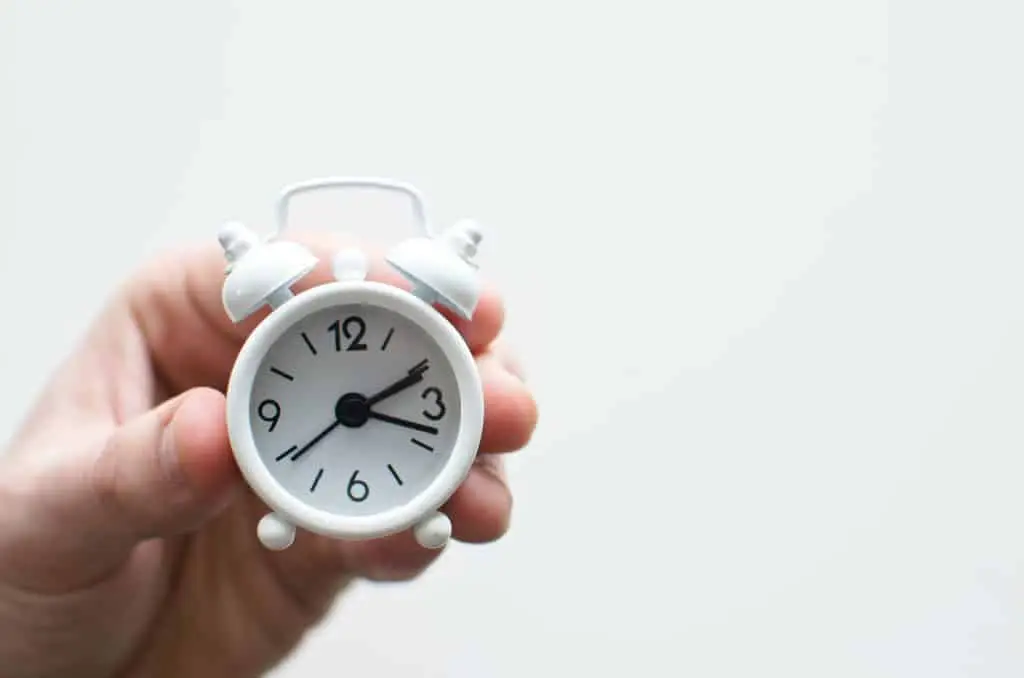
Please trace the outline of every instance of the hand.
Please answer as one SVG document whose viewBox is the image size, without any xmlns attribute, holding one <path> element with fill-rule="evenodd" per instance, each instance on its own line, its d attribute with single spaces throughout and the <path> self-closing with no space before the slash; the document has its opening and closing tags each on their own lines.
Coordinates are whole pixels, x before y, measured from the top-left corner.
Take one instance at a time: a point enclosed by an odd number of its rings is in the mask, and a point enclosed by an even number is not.
<svg viewBox="0 0 1024 678">
<path fill-rule="evenodd" d="M 336 420 L 293 454 L 290 449 L 280 456 L 278 460 L 290 455 L 291 461 L 296 461 L 339 426 L 359 427 L 363 425 L 371 418 L 381 419 L 419 430 L 436 434 L 437 429 L 371 412 L 370 406 L 402 391 L 421 381 L 429 366 L 427 360 L 423 360 L 408 371 L 406 376 L 369 398 L 357 393 L 347 393 L 340 398 L 335 407 Z"/>
<path fill-rule="evenodd" d="M 437 427 L 424 424 L 419 424 L 414 421 L 389 416 L 366 408 L 366 401 L 360 401 L 359 405 L 364 412 L 365 418 L 360 417 L 361 421 L 365 422 L 371 419 L 376 419 L 426 433 L 437 434 Z M 316 443 L 324 439 L 335 429 L 345 423 L 339 416 L 331 425 L 315 435 L 312 439 L 297 450 L 293 448 L 284 452 L 278 459 L 279 462 L 287 456 L 291 462 L 298 461 L 300 457 L 313 449 Z"/>
<path fill-rule="evenodd" d="M 372 396 L 366 400 L 366 406 L 370 407 L 410 387 L 423 380 L 424 373 L 430 368 L 427 360 L 423 360 L 411 368 L 406 376 Z"/>
<path fill-rule="evenodd" d="M 436 427 L 407 420 L 377 412 L 371 410 L 368 414 L 369 418 L 374 419 L 430 434 L 436 435 L 439 431 Z"/>
<path fill-rule="evenodd" d="M 290 460 L 294 461 L 300 458 L 339 426 L 343 423 L 340 418 L 336 418 L 335 421 L 318 434 L 311 440 L 293 453 L 294 448 L 289 449 L 276 459 L 279 460 L 290 455 Z"/>
<path fill-rule="evenodd" d="M 268 509 L 246 489 L 231 454 L 226 433 L 223 391 L 240 344 L 259 318 L 234 327 L 225 316 L 219 299 L 225 263 L 215 242 L 203 249 L 172 255 L 145 267 L 118 292 L 76 351 L 59 370 L 0 460 L 0 673 L 4 678 L 169 676 L 246 678 L 262 675 L 291 652 L 354 579 L 410 580 L 440 555 L 417 545 L 410 533 L 366 542 L 341 542 L 300 531 L 292 548 L 278 553 L 261 547 L 255 525 Z M 504 319 L 500 298 L 485 293 L 472 322 L 453 320 L 476 356 L 485 391 L 485 421 L 480 453 L 471 475 L 443 509 L 453 521 L 453 538 L 467 542 L 491 542 L 507 531 L 512 502 L 498 453 L 513 451 L 527 444 L 536 422 L 536 403 L 496 341 Z M 330 280 L 329 254 L 344 243 L 303 237 L 324 262 L 299 288 Z M 374 256 L 371 278 L 407 287 Z"/>
</svg>

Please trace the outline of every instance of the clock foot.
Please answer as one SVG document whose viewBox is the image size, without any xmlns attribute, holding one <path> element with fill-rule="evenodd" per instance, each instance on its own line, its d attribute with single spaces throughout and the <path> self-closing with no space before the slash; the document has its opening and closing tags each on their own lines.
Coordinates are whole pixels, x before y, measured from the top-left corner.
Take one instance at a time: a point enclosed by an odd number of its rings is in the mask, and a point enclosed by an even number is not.
<svg viewBox="0 0 1024 678">
<path fill-rule="evenodd" d="M 294 526 L 287 522 L 277 514 L 272 512 L 264 516 L 258 524 L 257 533 L 259 539 L 266 548 L 276 551 L 287 549 L 294 541 L 296 531 Z"/>
<path fill-rule="evenodd" d="M 425 518 L 413 528 L 415 539 L 423 547 L 429 549 L 440 549 L 446 545 L 451 535 L 452 527 L 450 520 L 444 513 L 435 512 Z"/>
</svg>

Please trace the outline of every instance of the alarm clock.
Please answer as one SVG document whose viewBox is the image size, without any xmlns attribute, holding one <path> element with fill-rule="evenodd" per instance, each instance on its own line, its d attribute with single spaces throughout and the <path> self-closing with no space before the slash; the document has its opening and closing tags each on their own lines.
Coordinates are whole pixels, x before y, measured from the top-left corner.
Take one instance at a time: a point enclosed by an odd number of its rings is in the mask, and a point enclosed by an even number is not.
<svg viewBox="0 0 1024 678">
<path fill-rule="evenodd" d="M 463 337 L 437 307 L 445 307 L 461 317 L 471 319 L 481 291 L 474 257 L 483 235 L 475 223 L 465 219 L 438 233 L 428 222 L 422 196 L 412 185 L 386 179 L 335 177 L 304 182 L 285 188 L 277 204 L 277 232 L 264 240 L 237 221 L 224 225 L 217 235 L 227 263 L 221 298 L 228 317 L 236 324 L 265 306 L 272 309 L 246 338 L 233 365 L 226 391 L 226 422 L 232 452 L 245 481 L 269 509 L 256 526 L 257 537 L 267 549 L 282 550 L 293 544 L 297 528 L 332 538 L 354 540 L 377 538 L 410 529 L 423 548 L 441 549 L 451 537 L 451 521 L 440 509 L 465 479 L 475 459 L 483 425 L 483 391 L 475 361 Z M 389 250 L 385 261 L 410 283 L 410 290 L 367 279 L 369 260 L 365 252 L 347 247 L 331 254 L 333 280 L 296 293 L 291 287 L 314 269 L 319 259 L 303 245 L 285 239 L 289 201 L 300 193 L 352 187 L 383 189 L 411 198 L 420 233 Z"/>
</svg>

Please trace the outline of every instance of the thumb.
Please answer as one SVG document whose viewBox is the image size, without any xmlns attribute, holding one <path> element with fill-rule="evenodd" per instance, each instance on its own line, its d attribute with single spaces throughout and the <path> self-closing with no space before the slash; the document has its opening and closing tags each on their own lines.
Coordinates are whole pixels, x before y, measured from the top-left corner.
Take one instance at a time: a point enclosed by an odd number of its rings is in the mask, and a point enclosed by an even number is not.
<svg viewBox="0 0 1024 678">
<path fill-rule="evenodd" d="M 91 508 L 84 513 L 94 537 L 111 542 L 111 546 L 134 543 L 149 538 L 167 536 L 196 529 L 223 507 L 237 478 L 226 432 L 223 395 L 211 389 L 196 387 L 125 423 L 111 434 L 94 465 L 88 485 L 92 495 Z"/>
<path fill-rule="evenodd" d="M 98 580 L 122 564 L 139 542 L 151 538 L 175 535 L 196 529 L 224 508 L 241 480 L 231 454 L 224 421 L 224 396 L 213 389 L 196 388 L 165 402 L 116 428 L 84 464 L 64 467 L 50 480 L 55 491 L 34 492 L 42 483 L 33 483 L 27 491 L 37 498 L 0 524 L 13 522 L 14 530 L 0 529 L 0 551 L 12 552 L 13 570 L 28 578 L 27 587 L 72 589 Z M 12 538 L 18 549 L 3 549 L 5 538 Z"/>
<path fill-rule="evenodd" d="M 70 464 L 2 486 L 5 510 L 0 512 L 0 574 L 32 589 L 71 590 L 98 580 L 122 564 L 139 542 L 149 538 L 174 535 L 197 528 L 223 508 L 242 481 L 231 454 L 224 421 L 224 396 L 213 389 L 195 388 L 161 404 L 116 428 L 83 463 Z"/>
</svg>

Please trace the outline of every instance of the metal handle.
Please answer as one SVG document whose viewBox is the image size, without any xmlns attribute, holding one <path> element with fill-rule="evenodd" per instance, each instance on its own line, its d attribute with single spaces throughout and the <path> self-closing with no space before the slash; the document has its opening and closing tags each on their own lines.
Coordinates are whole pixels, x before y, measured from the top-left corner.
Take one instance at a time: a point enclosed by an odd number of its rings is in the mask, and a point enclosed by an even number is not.
<svg viewBox="0 0 1024 678">
<path fill-rule="evenodd" d="M 330 188 L 375 188 L 403 194 L 411 200 L 415 217 L 426 236 L 434 237 L 427 219 L 424 199 L 418 190 L 408 184 L 390 179 L 371 177 L 328 177 L 309 180 L 291 185 L 284 190 L 278 199 L 277 210 L 278 233 L 283 232 L 287 226 L 288 208 L 289 201 L 298 194 L 307 193 Z"/>
</svg>

